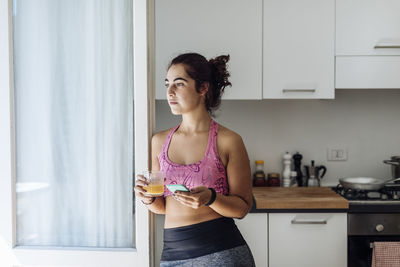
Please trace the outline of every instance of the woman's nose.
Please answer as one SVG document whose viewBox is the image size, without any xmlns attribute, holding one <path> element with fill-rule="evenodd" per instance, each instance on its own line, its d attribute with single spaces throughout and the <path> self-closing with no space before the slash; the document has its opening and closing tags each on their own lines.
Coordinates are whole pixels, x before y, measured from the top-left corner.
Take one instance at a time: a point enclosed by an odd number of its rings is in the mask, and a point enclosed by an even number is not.
<svg viewBox="0 0 400 267">
<path fill-rule="evenodd" d="M 170 95 L 174 95 L 174 92 L 173 85 L 169 85 L 167 88 L 167 94 Z"/>
</svg>

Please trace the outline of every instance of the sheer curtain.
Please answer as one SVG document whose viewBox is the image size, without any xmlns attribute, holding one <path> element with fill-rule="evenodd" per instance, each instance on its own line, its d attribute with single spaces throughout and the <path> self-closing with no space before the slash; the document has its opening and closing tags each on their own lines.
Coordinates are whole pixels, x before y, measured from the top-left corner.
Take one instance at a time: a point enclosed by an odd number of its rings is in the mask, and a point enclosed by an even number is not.
<svg viewBox="0 0 400 267">
<path fill-rule="evenodd" d="M 15 132 L 17 200 L 17 245 L 40 246 L 107 247 L 113 248 L 134 247 L 134 218 L 132 185 L 134 168 L 133 91 L 132 0 L 13 0 L 14 71 L 15 83 Z"/>
</svg>

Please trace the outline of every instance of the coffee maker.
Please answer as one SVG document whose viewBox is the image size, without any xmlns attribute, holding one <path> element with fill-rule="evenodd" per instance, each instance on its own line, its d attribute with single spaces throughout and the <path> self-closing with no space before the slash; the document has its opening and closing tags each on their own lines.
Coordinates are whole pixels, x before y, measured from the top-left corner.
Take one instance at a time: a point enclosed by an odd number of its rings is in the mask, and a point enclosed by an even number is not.
<svg viewBox="0 0 400 267">
<path fill-rule="evenodd" d="M 319 187 L 320 185 L 320 180 L 325 174 L 327 170 L 327 168 L 323 165 L 318 166 L 314 166 L 314 160 L 311 161 L 311 166 L 306 165 L 304 166 L 306 173 L 307 182 L 307 186 L 312 187 Z M 322 173 L 319 172 L 323 171 L 322 172 Z"/>
</svg>

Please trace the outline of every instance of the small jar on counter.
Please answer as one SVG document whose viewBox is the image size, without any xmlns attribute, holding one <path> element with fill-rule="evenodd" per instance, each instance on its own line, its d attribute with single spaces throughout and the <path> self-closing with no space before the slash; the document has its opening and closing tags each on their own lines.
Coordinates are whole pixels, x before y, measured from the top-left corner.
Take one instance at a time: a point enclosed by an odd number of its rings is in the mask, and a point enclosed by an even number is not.
<svg viewBox="0 0 400 267">
<path fill-rule="evenodd" d="M 268 173 L 267 186 L 275 187 L 279 187 L 280 185 L 280 177 L 279 173 Z"/>
<path fill-rule="evenodd" d="M 262 160 L 256 160 L 255 163 L 255 171 L 253 175 L 253 186 L 256 187 L 262 186 L 266 186 L 266 182 L 264 170 L 264 161 Z"/>
</svg>

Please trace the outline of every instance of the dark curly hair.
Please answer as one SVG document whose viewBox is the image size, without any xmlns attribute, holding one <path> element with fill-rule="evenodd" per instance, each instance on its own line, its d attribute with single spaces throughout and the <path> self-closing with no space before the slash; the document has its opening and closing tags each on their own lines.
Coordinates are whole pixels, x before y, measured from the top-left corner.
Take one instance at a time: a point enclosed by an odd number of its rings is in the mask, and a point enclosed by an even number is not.
<svg viewBox="0 0 400 267">
<path fill-rule="evenodd" d="M 187 53 L 176 56 L 171 62 L 168 67 L 168 70 L 172 65 L 183 64 L 187 73 L 195 82 L 196 91 L 200 93 L 200 88 L 204 82 L 209 82 L 209 88 L 205 96 L 205 106 L 210 115 L 213 116 L 213 112 L 220 106 L 222 94 L 223 94 L 225 87 L 233 85 L 228 80 L 230 75 L 227 69 L 227 63 L 230 59 L 230 55 L 222 55 L 209 60 L 208 60 L 202 55 L 195 53 Z"/>
</svg>

